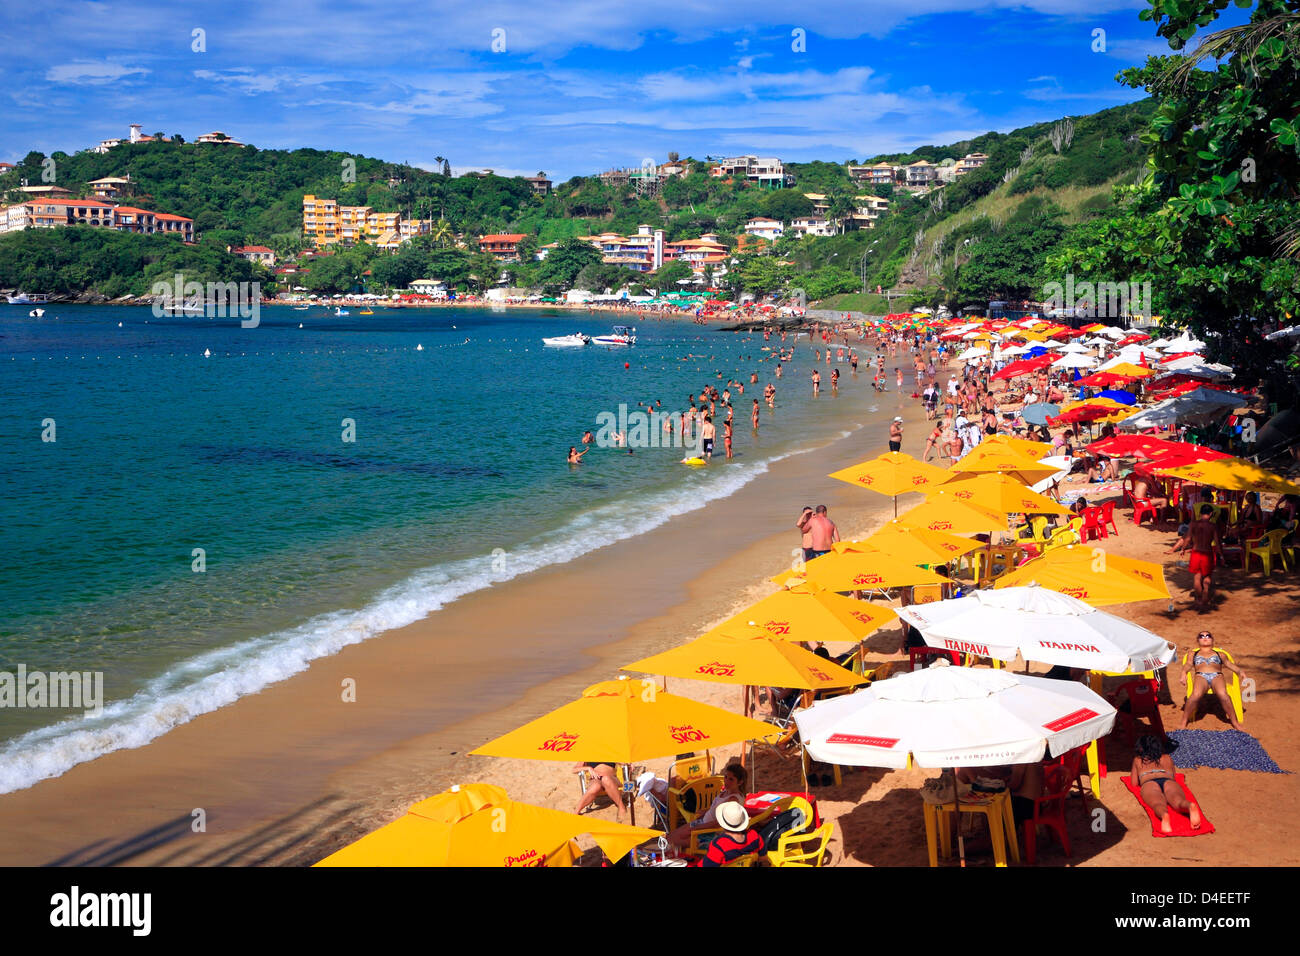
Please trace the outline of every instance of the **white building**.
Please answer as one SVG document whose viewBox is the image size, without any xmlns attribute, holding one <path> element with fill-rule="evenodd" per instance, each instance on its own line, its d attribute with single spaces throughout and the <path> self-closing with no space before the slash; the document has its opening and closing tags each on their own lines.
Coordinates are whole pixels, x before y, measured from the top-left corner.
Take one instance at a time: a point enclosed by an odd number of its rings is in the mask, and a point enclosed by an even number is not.
<svg viewBox="0 0 1300 956">
<path fill-rule="evenodd" d="M 802 237 L 807 236 L 832 236 L 837 234 L 836 225 L 824 217 L 814 216 L 796 218 L 790 222 L 789 231 Z"/>
<path fill-rule="evenodd" d="M 773 241 L 780 238 L 784 232 L 784 224 L 780 221 L 765 217 L 756 217 L 749 220 L 744 227 L 744 232 L 748 235 Z"/>
</svg>

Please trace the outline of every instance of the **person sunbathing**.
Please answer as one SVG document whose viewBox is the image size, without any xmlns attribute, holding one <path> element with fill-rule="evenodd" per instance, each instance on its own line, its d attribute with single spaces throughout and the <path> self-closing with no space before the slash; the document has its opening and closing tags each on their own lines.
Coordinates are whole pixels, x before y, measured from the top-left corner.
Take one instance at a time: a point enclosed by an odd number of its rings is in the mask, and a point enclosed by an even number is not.
<svg viewBox="0 0 1300 956">
<path fill-rule="evenodd" d="M 574 812 L 581 815 L 585 809 L 592 804 L 603 791 L 615 805 L 618 821 L 622 820 L 624 806 L 618 782 L 616 769 L 611 762 L 578 762 L 571 770 L 576 774 L 588 769 L 591 774 L 591 779 Z"/>
<path fill-rule="evenodd" d="M 1188 799 L 1186 792 L 1176 780 L 1176 768 L 1162 741 L 1154 735 L 1147 734 L 1138 738 L 1135 745 L 1135 754 L 1131 769 L 1130 779 L 1133 786 L 1138 788 L 1142 799 L 1161 821 L 1161 831 L 1167 834 L 1172 833 L 1172 822 L 1169 816 L 1170 809 L 1187 814 L 1192 830 L 1199 830 L 1203 822 L 1198 805 Z"/>
<path fill-rule="evenodd" d="M 1208 631 L 1202 631 L 1197 636 L 1197 646 L 1191 651 L 1193 680 L 1192 689 L 1184 708 L 1182 722 L 1179 729 L 1186 729 L 1192 717 L 1196 715 L 1202 697 L 1211 689 L 1224 702 L 1223 709 L 1233 729 L 1244 731 L 1237 719 L 1235 711 L 1228 697 L 1226 680 L 1223 675 L 1224 667 L 1235 674 L 1243 684 L 1246 676 L 1236 665 L 1220 655 L 1214 648 L 1213 635 Z"/>
</svg>

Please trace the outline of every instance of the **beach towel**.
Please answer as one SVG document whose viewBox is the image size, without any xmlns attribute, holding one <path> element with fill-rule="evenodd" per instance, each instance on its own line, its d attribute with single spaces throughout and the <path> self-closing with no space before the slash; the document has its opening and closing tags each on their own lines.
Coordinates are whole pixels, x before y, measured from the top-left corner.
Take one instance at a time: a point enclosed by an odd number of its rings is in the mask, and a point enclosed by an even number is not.
<svg viewBox="0 0 1300 956">
<path fill-rule="evenodd" d="M 1202 825 L 1200 829 L 1193 830 L 1187 817 L 1171 808 L 1166 812 L 1170 815 L 1172 832 L 1167 834 L 1161 830 L 1161 821 L 1141 797 L 1139 788 L 1134 787 L 1128 774 L 1124 774 L 1121 779 L 1125 787 L 1138 801 L 1146 811 L 1152 827 L 1152 835 L 1156 837 L 1186 837 L 1204 835 L 1215 832 L 1215 828 L 1205 815 L 1203 806 L 1201 807 Z M 1190 802 L 1200 803 L 1187 785 L 1183 774 L 1179 773 L 1175 777 L 1176 782 L 1182 786 Z"/>
<path fill-rule="evenodd" d="M 1177 751 L 1172 755 L 1176 766 L 1188 769 L 1203 767 L 1281 774 L 1288 772 L 1278 766 L 1255 738 L 1241 731 L 1178 730 L 1170 732 L 1168 736 L 1179 744 Z"/>
</svg>

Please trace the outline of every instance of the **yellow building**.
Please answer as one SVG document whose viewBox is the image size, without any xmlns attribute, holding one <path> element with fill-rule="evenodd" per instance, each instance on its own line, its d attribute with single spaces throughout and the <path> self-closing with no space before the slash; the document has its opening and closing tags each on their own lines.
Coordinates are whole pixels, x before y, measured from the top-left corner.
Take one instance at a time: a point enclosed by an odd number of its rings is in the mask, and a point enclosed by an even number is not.
<svg viewBox="0 0 1300 956">
<path fill-rule="evenodd" d="M 403 220 L 397 212 L 377 212 L 368 206 L 340 206 L 336 200 L 324 199 L 309 194 L 303 197 L 303 238 L 312 241 L 317 247 L 330 245 L 339 242 L 354 243 L 363 241 L 389 248 L 398 242 L 429 231 L 430 220 Z"/>
<path fill-rule="evenodd" d="M 316 246 L 333 244 L 339 240 L 339 211 L 337 201 L 329 199 L 324 199 L 308 194 L 303 197 L 303 238 L 312 240 Z"/>
</svg>

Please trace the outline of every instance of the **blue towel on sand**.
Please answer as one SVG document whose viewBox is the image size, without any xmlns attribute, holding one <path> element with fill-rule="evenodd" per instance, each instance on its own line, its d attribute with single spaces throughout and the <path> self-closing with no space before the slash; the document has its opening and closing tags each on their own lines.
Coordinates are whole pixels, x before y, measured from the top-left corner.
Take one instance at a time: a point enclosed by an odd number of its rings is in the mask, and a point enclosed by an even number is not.
<svg viewBox="0 0 1300 956">
<path fill-rule="evenodd" d="M 1256 739 L 1241 731 L 1176 730 L 1167 735 L 1180 745 L 1172 755 L 1176 767 L 1187 769 L 1202 767 L 1272 773 L 1287 773 L 1275 763 Z"/>
</svg>

